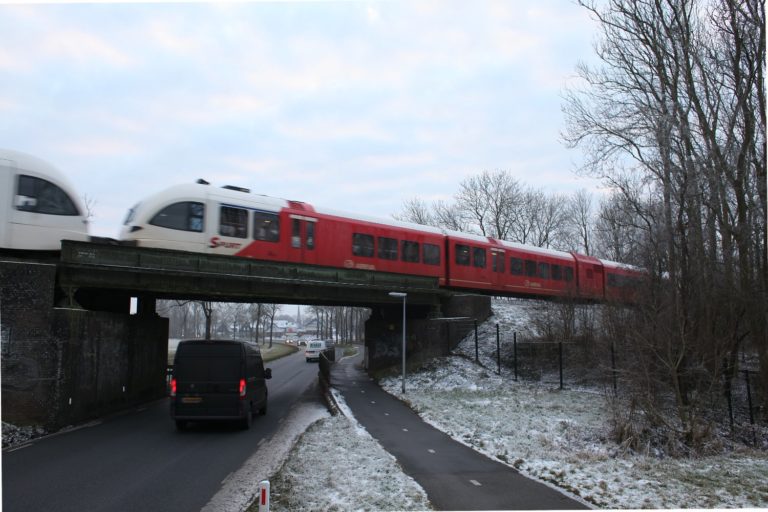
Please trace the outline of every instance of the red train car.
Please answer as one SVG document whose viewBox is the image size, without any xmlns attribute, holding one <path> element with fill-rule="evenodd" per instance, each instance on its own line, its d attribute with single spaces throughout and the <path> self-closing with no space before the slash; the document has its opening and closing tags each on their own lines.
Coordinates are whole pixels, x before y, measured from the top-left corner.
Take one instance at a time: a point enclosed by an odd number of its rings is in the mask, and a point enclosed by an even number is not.
<svg viewBox="0 0 768 512">
<path fill-rule="evenodd" d="M 248 190 L 236 187 L 215 188 L 205 182 L 175 186 L 149 197 L 130 210 L 121 233 L 121 239 L 134 241 L 138 245 L 236 256 L 256 259 L 437 277 L 441 286 L 500 295 L 551 297 L 571 297 L 590 300 L 631 300 L 641 272 L 631 267 L 578 254 L 551 250 L 426 226 L 344 213 L 329 209 L 317 208 L 305 203 L 252 194 Z"/>
</svg>

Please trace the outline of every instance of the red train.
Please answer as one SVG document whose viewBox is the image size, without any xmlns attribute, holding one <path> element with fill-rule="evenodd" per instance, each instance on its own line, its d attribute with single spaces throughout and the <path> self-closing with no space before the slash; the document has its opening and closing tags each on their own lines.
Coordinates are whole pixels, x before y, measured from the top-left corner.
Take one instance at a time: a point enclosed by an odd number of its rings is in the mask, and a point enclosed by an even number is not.
<svg viewBox="0 0 768 512">
<path fill-rule="evenodd" d="M 201 180 L 194 184 L 174 186 L 147 198 L 130 210 L 119 237 L 142 246 L 231 255 L 256 259 L 291 262 L 342 268 L 351 268 L 436 277 L 441 285 L 449 288 L 512 296 L 569 297 L 593 300 L 631 300 L 642 273 L 636 268 L 575 253 L 556 251 L 426 226 L 354 215 L 316 207 L 297 201 L 288 201 L 250 193 L 247 189 L 229 186 L 216 188 Z"/>
</svg>

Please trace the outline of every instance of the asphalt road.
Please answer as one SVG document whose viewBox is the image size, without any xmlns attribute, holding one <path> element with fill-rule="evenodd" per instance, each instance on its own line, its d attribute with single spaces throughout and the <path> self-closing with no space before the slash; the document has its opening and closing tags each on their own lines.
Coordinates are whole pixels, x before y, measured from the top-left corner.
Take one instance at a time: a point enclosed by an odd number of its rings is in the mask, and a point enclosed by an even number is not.
<svg viewBox="0 0 768 512">
<path fill-rule="evenodd" d="M 341 391 L 347 404 L 357 420 L 388 451 L 394 455 L 406 473 L 420 484 L 437 510 L 563 510 L 588 509 L 585 505 L 548 486 L 525 477 L 512 468 L 491 459 L 454 440 L 421 420 L 419 416 L 402 402 L 384 391 L 361 370 L 356 367 L 361 358 L 344 358 L 333 367 L 332 385 Z"/>
<path fill-rule="evenodd" d="M 2 510 L 6 512 L 41 511 L 141 511 L 186 512 L 200 510 L 219 490 L 229 475 L 236 471 L 257 449 L 260 443 L 273 435 L 293 405 L 306 393 L 316 388 L 318 364 L 306 364 L 302 351 L 267 364 L 273 371 L 273 378 L 268 382 L 269 404 L 267 416 L 255 416 L 252 428 L 246 432 L 233 425 L 200 425 L 179 433 L 169 415 L 168 399 L 153 402 L 144 407 L 86 425 L 79 429 L 37 440 L 23 448 L 2 452 Z"/>
</svg>

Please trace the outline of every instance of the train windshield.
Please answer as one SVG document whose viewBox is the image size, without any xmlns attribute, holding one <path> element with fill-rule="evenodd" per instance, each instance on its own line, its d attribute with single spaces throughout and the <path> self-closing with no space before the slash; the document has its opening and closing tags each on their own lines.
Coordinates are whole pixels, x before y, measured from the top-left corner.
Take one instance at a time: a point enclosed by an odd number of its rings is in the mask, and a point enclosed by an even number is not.
<svg viewBox="0 0 768 512">
<path fill-rule="evenodd" d="M 32 176 L 19 175 L 17 192 L 16 209 L 20 211 L 52 215 L 73 216 L 81 215 L 78 209 L 73 201 L 62 188 L 44 179 Z"/>
</svg>

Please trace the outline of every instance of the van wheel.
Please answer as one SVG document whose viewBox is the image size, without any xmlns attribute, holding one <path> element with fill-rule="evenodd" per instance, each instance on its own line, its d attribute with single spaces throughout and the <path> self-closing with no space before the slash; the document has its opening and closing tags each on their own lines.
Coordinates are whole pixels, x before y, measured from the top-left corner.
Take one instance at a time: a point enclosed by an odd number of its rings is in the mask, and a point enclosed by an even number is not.
<svg viewBox="0 0 768 512">
<path fill-rule="evenodd" d="M 267 399 L 265 399 L 262 406 L 258 411 L 258 414 L 263 416 L 267 414 Z"/>
</svg>

